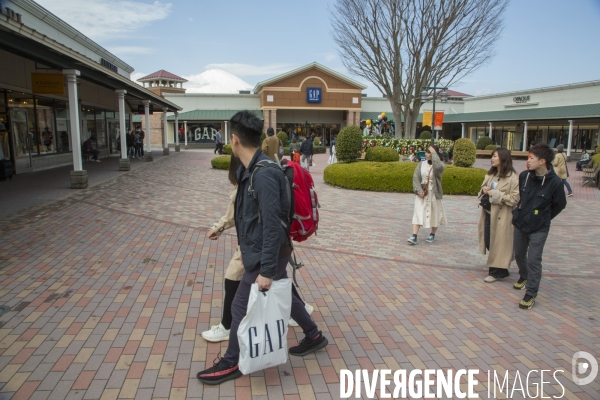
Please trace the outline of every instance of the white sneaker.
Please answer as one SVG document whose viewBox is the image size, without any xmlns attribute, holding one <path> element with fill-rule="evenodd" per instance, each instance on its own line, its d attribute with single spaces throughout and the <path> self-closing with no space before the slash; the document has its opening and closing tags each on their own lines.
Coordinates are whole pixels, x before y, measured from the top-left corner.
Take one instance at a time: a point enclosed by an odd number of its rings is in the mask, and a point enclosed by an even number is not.
<svg viewBox="0 0 600 400">
<path fill-rule="evenodd" d="M 309 303 L 305 303 L 305 308 L 308 314 L 311 315 L 314 310 L 314 309 Z M 291 318 L 290 319 L 288 323 L 289 326 L 295 327 L 299 326 L 297 322 Z"/>
<path fill-rule="evenodd" d="M 97 160 L 94 161 L 96 162 L 101 162 L 99 159 Z"/>
<path fill-rule="evenodd" d="M 230 331 L 224 327 L 221 323 L 218 325 L 212 326 L 210 330 L 202 332 L 202 337 L 206 340 L 210 342 L 218 342 L 222 341 L 229 340 L 229 335 Z"/>
</svg>

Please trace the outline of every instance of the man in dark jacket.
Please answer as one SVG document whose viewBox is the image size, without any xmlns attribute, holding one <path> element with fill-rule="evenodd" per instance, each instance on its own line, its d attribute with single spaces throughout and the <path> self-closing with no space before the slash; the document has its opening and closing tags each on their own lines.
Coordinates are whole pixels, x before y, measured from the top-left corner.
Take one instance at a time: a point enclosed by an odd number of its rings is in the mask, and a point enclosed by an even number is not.
<svg viewBox="0 0 600 400">
<path fill-rule="evenodd" d="M 256 282 L 259 290 L 268 290 L 274 280 L 287 278 L 287 267 L 292 251 L 288 234 L 282 222 L 288 225 L 288 212 L 290 205 L 287 192 L 289 185 L 285 176 L 279 168 L 265 167 L 257 169 L 253 176 L 253 193 L 249 193 L 250 179 L 257 162 L 271 161 L 260 149 L 260 141 L 262 122 L 253 114 L 248 111 L 241 111 L 234 115 L 230 121 L 231 131 L 231 145 L 233 154 L 239 158 L 242 163 L 237 173 L 238 188 L 235 203 L 235 221 L 238 242 L 241 248 L 244 273 L 231 308 L 232 320 L 230 330 L 229 345 L 225 354 L 212 367 L 198 373 L 197 378 L 202 382 L 208 384 L 218 384 L 241 376 L 238 366 L 240 351 L 238 339 L 238 328 L 241 321 L 246 314 L 251 285 Z M 296 346 L 289 349 L 289 355 L 303 356 L 325 347 L 328 343 L 308 314 L 303 304 L 296 296 L 292 296 L 291 317 L 302 327 L 306 337 Z"/>
<path fill-rule="evenodd" d="M 308 138 L 302 142 L 300 147 L 301 157 L 301 164 L 308 172 L 312 163 L 312 157 L 314 153 L 313 142 Z"/>
<path fill-rule="evenodd" d="M 533 307 L 540 285 L 542 274 L 542 254 L 552 221 L 566 206 L 566 198 L 561 180 L 554 171 L 552 164 L 554 153 L 546 144 L 541 143 L 531 147 L 528 162 L 528 169 L 519 175 L 519 186 L 520 200 L 513 212 L 514 238 L 514 249 L 516 261 L 519 268 L 520 279 L 514 284 L 514 288 L 518 290 L 526 289 L 526 294 L 519 304 L 519 308 L 528 309 Z"/>
</svg>

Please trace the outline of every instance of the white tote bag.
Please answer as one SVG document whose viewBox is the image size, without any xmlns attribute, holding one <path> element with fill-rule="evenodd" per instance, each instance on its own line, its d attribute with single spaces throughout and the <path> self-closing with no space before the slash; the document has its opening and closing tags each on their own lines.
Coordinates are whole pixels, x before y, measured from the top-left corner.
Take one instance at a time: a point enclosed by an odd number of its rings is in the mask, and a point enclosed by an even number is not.
<svg viewBox="0 0 600 400">
<path fill-rule="evenodd" d="M 287 278 L 273 282 L 270 289 L 266 292 L 260 292 L 256 283 L 252 284 L 249 299 L 246 316 L 242 319 L 238 329 L 238 338 L 240 350 L 239 369 L 245 375 L 282 364 L 286 362 L 288 353 L 287 342 L 288 323 L 291 311 L 291 280 Z"/>
</svg>

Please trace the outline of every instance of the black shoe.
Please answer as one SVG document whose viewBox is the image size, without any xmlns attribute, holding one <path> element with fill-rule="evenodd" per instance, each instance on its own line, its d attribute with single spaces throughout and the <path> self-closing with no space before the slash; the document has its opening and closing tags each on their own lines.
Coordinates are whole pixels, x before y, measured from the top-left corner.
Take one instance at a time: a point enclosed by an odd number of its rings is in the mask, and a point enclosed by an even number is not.
<svg viewBox="0 0 600 400">
<path fill-rule="evenodd" d="M 205 384 L 214 385 L 220 384 L 227 381 L 235 379 L 242 376 L 237 364 L 231 366 L 229 363 L 219 356 L 217 356 L 212 367 L 200 372 L 197 375 L 197 379 Z"/>
<path fill-rule="evenodd" d="M 319 335 L 315 339 L 311 339 L 306 337 L 296 346 L 289 348 L 289 354 L 293 356 L 304 356 L 311 353 L 323 348 L 328 345 L 328 340 L 323 336 L 321 331 L 319 331 Z"/>
</svg>

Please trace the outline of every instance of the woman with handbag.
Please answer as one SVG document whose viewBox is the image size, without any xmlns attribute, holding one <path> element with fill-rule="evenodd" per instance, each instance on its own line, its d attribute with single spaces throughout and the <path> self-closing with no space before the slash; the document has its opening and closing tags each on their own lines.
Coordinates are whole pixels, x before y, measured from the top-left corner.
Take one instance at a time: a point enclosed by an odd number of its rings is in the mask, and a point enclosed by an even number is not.
<svg viewBox="0 0 600 400">
<path fill-rule="evenodd" d="M 519 178 L 513 166 L 510 151 L 504 148 L 498 148 L 492 152 L 491 167 L 483 182 L 479 197 L 482 208 L 478 224 L 479 242 L 479 250 L 483 255 L 488 254 L 487 266 L 489 270 L 488 276 L 483 280 L 488 284 L 509 276 L 508 269 L 513 258 L 513 244 L 514 228 L 512 224 L 512 211 L 519 201 Z"/>
<path fill-rule="evenodd" d="M 417 245 L 417 237 L 420 227 L 431 228 L 431 234 L 427 237 L 426 242 L 431 243 L 435 241 L 435 236 L 438 226 L 446 224 L 446 218 L 442 200 L 443 195 L 442 184 L 442 175 L 445 167 L 439 156 L 439 148 L 435 145 L 431 145 L 426 151 L 426 161 L 421 162 L 416 168 L 413 177 L 413 189 L 415 193 L 415 204 L 413 218 L 412 222 L 413 226 L 413 235 L 406 241 L 413 245 Z"/>
<path fill-rule="evenodd" d="M 562 181 L 568 192 L 567 197 L 573 197 L 573 191 L 567 179 L 569 176 L 569 174 L 566 157 L 564 153 L 564 145 L 561 144 L 557 146 L 557 153 L 554 159 L 553 163 L 555 172 L 559 177 Z"/>
</svg>

